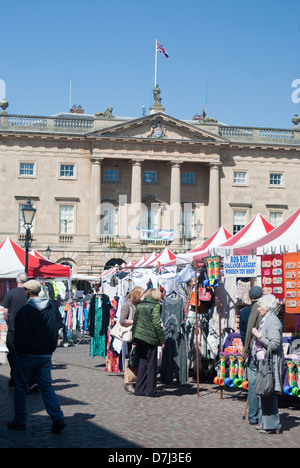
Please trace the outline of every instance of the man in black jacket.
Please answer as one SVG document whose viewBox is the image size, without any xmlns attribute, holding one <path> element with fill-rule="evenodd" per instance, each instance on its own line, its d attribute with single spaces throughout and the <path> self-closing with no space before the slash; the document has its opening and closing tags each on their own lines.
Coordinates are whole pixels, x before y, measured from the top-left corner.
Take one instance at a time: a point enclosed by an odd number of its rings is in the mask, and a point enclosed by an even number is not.
<svg viewBox="0 0 300 468">
<path fill-rule="evenodd" d="M 41 286 L 39 282 L 34 280 L 30 280 L 23 285 L 28 300 L 25 306 L 20 309 L 15 318 L 15 347 L 18 355 L 15 373 L 15 392 L 14 396 L 15 416 L 14 420 L 6 425 L 9 429 L 22 430 L 26 430 L 26 421 L 27 417 L 26 404 L 26 395 L 27 385 L 33 374 L 42 393 L 46 410 L 53 422 L 52 429 L 52 433 L 59 433 L 65 427 L 64 416 L 62 412 L 52 385 L 51 370 L 52 364 L 51 360 L 52 354 L 55 350 L 57 345 L 59 325 L 59 311 L 47 298 L 39 297 Z"/>
</svg>

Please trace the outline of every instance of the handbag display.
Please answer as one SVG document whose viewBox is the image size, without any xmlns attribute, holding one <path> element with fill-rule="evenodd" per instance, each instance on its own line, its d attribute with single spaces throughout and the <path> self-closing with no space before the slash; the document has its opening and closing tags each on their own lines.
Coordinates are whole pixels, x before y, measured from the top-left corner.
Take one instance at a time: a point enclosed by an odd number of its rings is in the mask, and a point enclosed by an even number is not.
<svg viewBox="0 0 300 468">
<path fill-rule="evenodd" d="M 127 343 L 132 342 L 132 325 L 128 326 L 129 327 L 122 326 L 118 320 L 111 330 L 110 335 L 122 341 L 127 342 Z"/>
<path fill-rule="evenodd" d="M 273 369 L 273 362 L 271 353 L 269 344 L 266 354 L 265 359 L 259 360 L 258 365 L 256 381 L 255 386 L 255 393 L 260 396 L 265 397 L 271 396 L 274 394 L 275 382 L 274 374 Z"/>
</svg>

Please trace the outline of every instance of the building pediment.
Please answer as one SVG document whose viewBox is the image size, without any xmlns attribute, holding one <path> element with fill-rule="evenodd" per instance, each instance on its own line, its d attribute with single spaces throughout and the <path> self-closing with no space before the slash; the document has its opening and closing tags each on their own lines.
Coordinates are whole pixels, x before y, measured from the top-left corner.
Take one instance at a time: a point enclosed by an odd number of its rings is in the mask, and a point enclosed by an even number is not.
<svg viewBox="0 0 300 468">
<path fill-rule="evenodd" d="M 174 141 L 196 142 L 227 143 L 228 140 L 220 136 L 174 118 L 163 113 L 158 113 L 136 119 L 135 119 L 92 132 L 87 135 L 88 137 L 101 138 L 107 137 L 112 138 L 141 139 Z"/>
</svg>

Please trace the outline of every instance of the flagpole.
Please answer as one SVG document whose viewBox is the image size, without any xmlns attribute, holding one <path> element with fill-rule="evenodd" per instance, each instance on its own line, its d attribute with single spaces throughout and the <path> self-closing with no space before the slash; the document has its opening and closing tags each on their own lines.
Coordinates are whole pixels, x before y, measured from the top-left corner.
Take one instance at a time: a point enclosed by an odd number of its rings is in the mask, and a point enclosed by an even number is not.
<svg viewBox="0 0 300 468">
<path fill-rule="evenodd" d="M 155 45 L 155 72 L 154 87 L 156 87 L 157 77 L 157 40 L 156 38 Z"/>
</svg>

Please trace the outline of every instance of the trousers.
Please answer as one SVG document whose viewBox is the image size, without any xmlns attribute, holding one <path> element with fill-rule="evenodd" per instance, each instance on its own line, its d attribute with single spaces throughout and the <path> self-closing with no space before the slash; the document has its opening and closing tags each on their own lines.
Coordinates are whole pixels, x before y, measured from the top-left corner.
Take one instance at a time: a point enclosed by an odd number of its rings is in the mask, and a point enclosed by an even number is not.
<svg viewBox="0 0 300 468">
<path fill-rule="evenodd" d="M 140 340 L 136 340 L 137 342 L 137 351 L 140 359 L 139 362 L 137 381 L 135 387 L 135 395 L 142 396 L 154 397 L 156 392 L 157 372 L 157 345 L 152 345 Z"/>
<path fill-rule="evenodd" d="M 64 416 L 62 412 L 56 395 L 52 386 L 51 370 L 52 366 L 51 355 L 36 356 L 23 354 L 18 356 L 15 369 L 15 388 L 14 397 L 15 419 L 18 422 L 22 424 L 26 424 L 27 417 L 26 398 L 27 385 L 34 376 L 40 388 L 46 410 L 53 422 L 63 418 Z"/>
<path fill-rule="evenodd" d="M 254 361 L 251 358 L 248 367 L 248 419 L 250 424 L 257 424 L 259 419 L 259 399 L 255 391 L 255 387 L 257 372 L 257 367 Z"/>
</svg>

